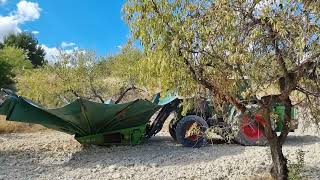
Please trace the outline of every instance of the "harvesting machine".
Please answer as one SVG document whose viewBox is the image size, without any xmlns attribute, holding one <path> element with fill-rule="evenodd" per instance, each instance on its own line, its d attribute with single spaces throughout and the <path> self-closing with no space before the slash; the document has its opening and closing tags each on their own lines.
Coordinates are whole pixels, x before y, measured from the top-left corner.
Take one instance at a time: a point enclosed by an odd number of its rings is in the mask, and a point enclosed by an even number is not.
<svg viewBox="0 0 320 180">
<path fill-rule="evenodd" d="M 55 109 L 48 109 L 14 93 L 12 91 L 1 89 L 5 94 L 5 100 L 0 105 L 0 115 L 5 115 L 7 120 L 14 121 L 38 124 L 42 125 L 48 128 L 64 132 L 73 135 L 78 142 L 82 144 L 107 145 L 137 145 L 154 136 L 162 129 L 165 122 L 170 119 L 169 127 L 169 131 L 172 138 L 182 145 L 190 147 L 197 147 L 204 146 L 210 137 L 208 134 L 213 131 L 228 140 L 237 142 L 243 145 L 265 145 L 267 142 L 264 135 L 253 121 L 262 119 L 257 113 L 252 116 L 238 113 L 234 107 L 230 106 L 226 115 L 220 116 L 215 112 L 211 101 L 204 99 L 202 101 L 203 107 L 200 112 L 194 108 L 182 114 L 183 104 L 183 100 L 170 94 L 162 99 L 158 93 L 152 101 L 138 99 L 134 101 L 122 104 L 105 104 L 93 102 L 79 97 L 73 102 L 63 107 Z M 274 113 L 278 117 L 274 126 L 278 131 L 282 131 L 284 115 L 284 106 L 278 105 L 273 107 Z M 291 129 L 293 130 L 297 127 L 295 111 L 293 107 Z M 251 108 L 259 108 L 253 103 L 248 103 Z M 174 118 L 167 118 L 174 113 Z"/>
</svg>

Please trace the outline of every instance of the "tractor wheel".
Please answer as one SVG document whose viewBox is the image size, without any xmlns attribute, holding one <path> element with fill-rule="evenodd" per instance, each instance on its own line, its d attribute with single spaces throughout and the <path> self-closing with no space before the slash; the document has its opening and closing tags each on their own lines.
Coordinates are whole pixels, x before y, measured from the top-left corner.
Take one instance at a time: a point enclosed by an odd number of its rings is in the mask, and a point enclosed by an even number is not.
<svg viewBox="0 0 320 180">
<path fill-rule="evenodd" d="M 176 134 L 176 130 L 177 122 L 175 121 L 178 121 L 174 118 L 170 121 L 169 126 L 169 132 L 171 136 L 174 140 L 175 141 L 177 141 Z"/>
<path fill-rule="evenodd" d="M 205 145 L 206 143 L 205 132 L 208 128 L 208 125 L 206 121 L 200 117 L 195 115 L 184 116 L 177 124 L 176 129 L 176 137 L 178 142 L 184 146 L 189 147 L 200 147 Z"/>
<path fill-rule="evenodd" d="M 250 116 L 248 115 L 239 115 L 234 118 L 239 122 L 237 129 L 237 130 L 235 133 L 235 141 L 242 145 L 249 146 L 263 146 L 267 145 L 268 142 L 266 137 L 262 131 L 257 126 L 253 121 L 254 121 L 260 116 L 257 114 L 253 116 L 256 118 L 255 120 L 252 120 Z"/>
</svg>

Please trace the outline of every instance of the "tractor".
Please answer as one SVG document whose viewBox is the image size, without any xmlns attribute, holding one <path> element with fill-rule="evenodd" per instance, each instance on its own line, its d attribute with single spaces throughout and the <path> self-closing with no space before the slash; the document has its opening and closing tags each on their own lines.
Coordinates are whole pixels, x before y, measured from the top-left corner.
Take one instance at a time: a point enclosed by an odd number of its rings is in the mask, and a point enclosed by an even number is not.
<svg viewBox="0 0 320 180">
<path fill-rule="evenodd" d="M 225 112 L 223 116 L 214 110 L 213 102 L 208 98 L 202 98 L 197 102 L 200 104 L 200 108 L 192 108 L 185 113 L 183 113 L 183 100 L 173 96 L 169 95 L 169 97 L 165 97 L 162 101 L 166 102 L 170 101 L 160 111 L 152 124 L 147 126 L 146 134 L 146 138 L 150 138 L 162 129 L 163 125 L 170 114 L 174 112 L 174 118 L 171 119 L 169 125 L 169 133 L 173 139 L 184 146 L 191 147 L 200 147 L 206 145 L 210 138 L 210 134 L 214 133 L 219 135 L 227 142 L 235 142 L 242 145 L 253 146 L 263 146 L 267 144 L 267 140 L 264 134 L 254 121 L 259 121 L 265 123 L 261 115 L 257 113 L 250 115 L 244 115 L 238 112 L 234 106 L 230 105 L 224 108 Z M 273 107 L 272 117 L 273 127 L 277 132 L 281 132 L 284 125 L 284 105 L 278 104 Z M 298 126 L 298 122 L 296 118 L 296 107 L 292 107 L 291 114 L 290 131 L 293 132 Z M 254 99 L 249 101 L 243 101 L 242 103 L 246 104 L 247 108 L 256 113 L 259 108 Z M 159 99 L 157 103 L 161 100 L 159 94 L 155 99 Z M 190 100 L 195 100 L 191 98 Z"/>
</svg>

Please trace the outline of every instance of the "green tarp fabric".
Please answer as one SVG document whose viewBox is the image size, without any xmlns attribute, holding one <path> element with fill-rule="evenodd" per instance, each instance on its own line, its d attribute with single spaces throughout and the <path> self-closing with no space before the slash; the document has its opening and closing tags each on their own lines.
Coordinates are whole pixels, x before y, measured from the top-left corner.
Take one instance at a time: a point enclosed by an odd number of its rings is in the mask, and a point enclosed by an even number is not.
<svg viewBox="0 0 320 180">
<path fill-rule="evenodd" d="M 46 127 L 74 135 L 77 137 L 81 137 L 115 131 L 117 130 L 146 125 L 153 114 L 162 107 L 146 100 L 138 100 L 123 104 L 105 104 L 93 102 L 79 98 L 73 102 L 61 108 L 53 109 L 47 109 L 32 102 L 22 97 L 15 95 L 9 95 L 6 99 L 0 106 L 0 114 L 6 116 L 7 120 L 14 121 L 38 124 L 42 125 Z"/>
</svg>

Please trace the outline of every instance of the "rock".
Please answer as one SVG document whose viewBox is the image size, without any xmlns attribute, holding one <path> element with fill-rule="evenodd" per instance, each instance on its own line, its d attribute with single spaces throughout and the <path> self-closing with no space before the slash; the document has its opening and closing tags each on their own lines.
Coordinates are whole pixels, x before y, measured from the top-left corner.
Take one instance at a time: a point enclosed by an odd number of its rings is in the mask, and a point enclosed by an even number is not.
<svg viewBox="0 0 320 180">
<path fill-rule="evenodd" d="M 113 179 L 117 179 L 121 178 L 121 174 L 119 173 L 116 173 L 112 174 L 112 176 Z"/>
<path fill-rule="evenodd" d="M 98 172 L 100 170 L 96 169 L 91 169 L 91 172 L 94 173 Z"/>
<path fill-rule="evenodd" d="M 125 166 L 130 167 L 134 167 L 136 165 L 133 163 L 129 163 Z"/>
<path fill-rule="evenodd" d="M 40 174 L 44 172 L 44 169 L 41 167 L 37 167 L 34 171 Z"/>
<path fill-rule="evenodd" d="M 113 172 L 118 168 L 114 165 L 112 165 L 108 167 L 108 170 L 111 172 Z"/>
<path fill-rule="evenodd" d="M 152 164 L 148 164 L 147 167 L 150 168 L 154 168 L 158 167 L 158 164 L 156 163 L 150 163 Z"/>
<path fill-rule="evenodd" d="M 96 169 L 99 169 L 99 171 L 102 167 L 99 163 L 97 166 L 96 164 Z"/>
</svg>

